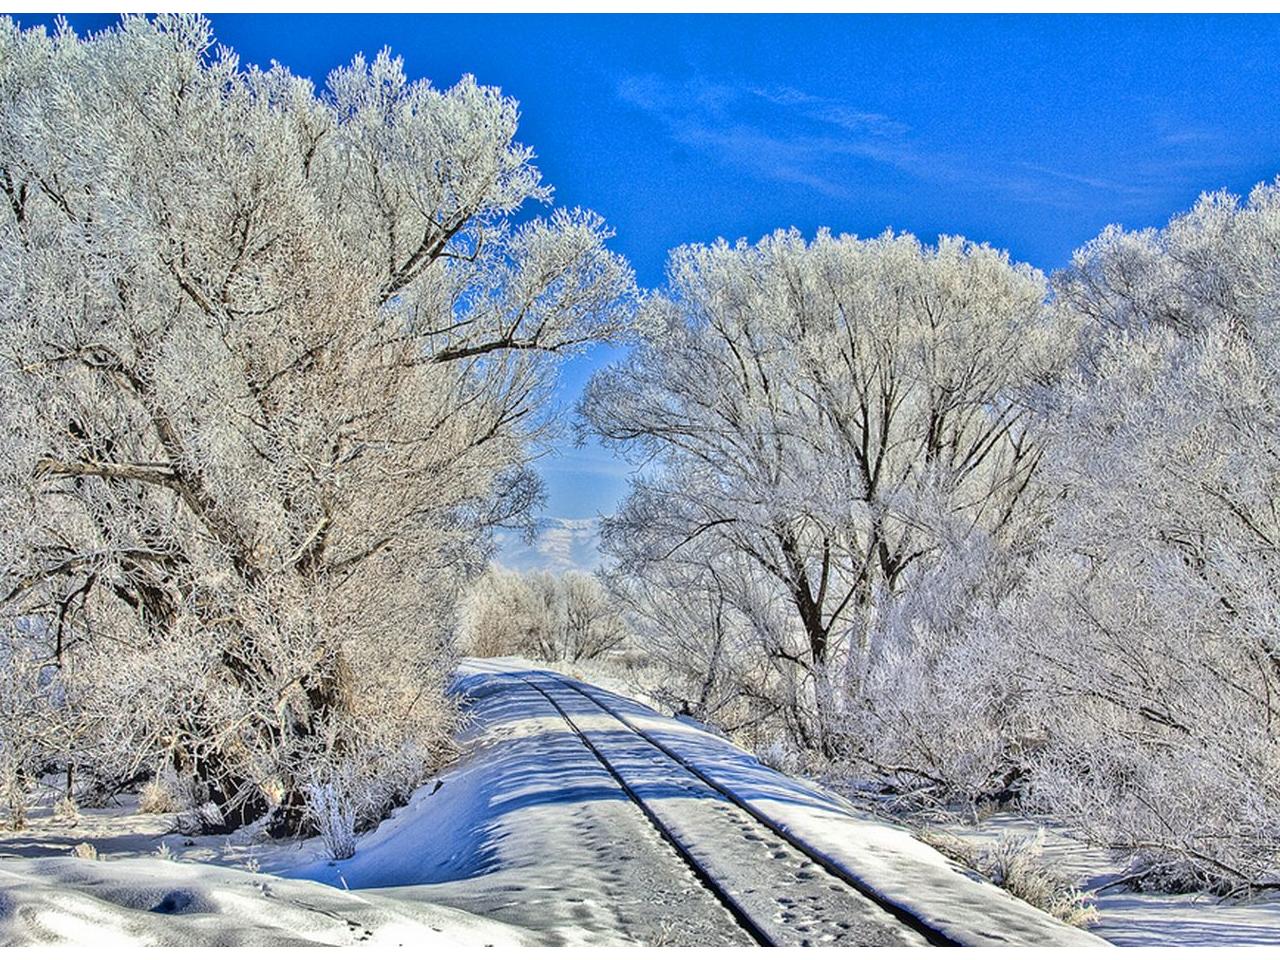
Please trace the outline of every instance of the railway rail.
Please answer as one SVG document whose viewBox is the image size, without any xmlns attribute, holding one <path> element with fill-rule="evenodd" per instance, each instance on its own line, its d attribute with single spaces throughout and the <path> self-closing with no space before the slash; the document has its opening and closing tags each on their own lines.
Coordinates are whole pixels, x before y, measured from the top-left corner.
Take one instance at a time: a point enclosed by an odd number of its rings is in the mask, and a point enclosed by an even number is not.
<svg viewBox="0 0 1280 960">
<path fill-rule="evenodd" d="M 899 905 L 886 899 L 863 881 L 763 813 L 732 788 L 718 781 L 576 682 L 549 672 L 522 680 L 545 699 L 702 884 L 756 944 L 765 946 L 828 945 L 920 945 L 955 946 L 960 944 Z"/>
</svg>

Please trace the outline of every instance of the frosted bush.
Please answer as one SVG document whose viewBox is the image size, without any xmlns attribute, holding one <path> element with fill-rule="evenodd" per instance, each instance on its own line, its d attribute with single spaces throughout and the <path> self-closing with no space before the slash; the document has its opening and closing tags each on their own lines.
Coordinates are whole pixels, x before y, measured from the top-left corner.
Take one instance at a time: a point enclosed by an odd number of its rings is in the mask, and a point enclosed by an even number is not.
<svg viewBox="0 0 1280 960">
<path fill-rule="evenodd" d="M 921 561 L 898 595 L 882 597 L 876 619 L 869 629 L 866 652 L 850 662 L 848 688 L 858 697 L 846 697 L 832 723 L 843 732 L 848 754 L 842 764 L 871 771 L 886 786 L 931 802 L 1002 803 L 1015 798 L 1024 772 L 1016 710 L 1026 687 L 1020 679 L 1023 656 L 1008 637 L 1004 617 L 1005 598 L 1017 583 L 1010 573 L 1015 558 L 997 543 L 972 535 L 941 542 L 932 557 Z"/>
<path fill-rule="evenodd" d="M 8 810 L 8 825 L 10 829 L 19 830 L 25 827 L 27 812 L 29 808 L 29 792 L 31 785 L 30 780 L 21 769 L 11 768 L 0 770 L 0 796 Z"/>
<path fill-rule="evenodd" d="M 1030 835 L 1004 831 L 993 841 L 985 843 L 974 842 L 943 831 L 925 830 L 918 837 L 949 858 L 965 866 L 1019 898 L 1063 921 L 1075 926 L 1085 926 L 1097 921 L 1097 914 L 1092 895 L 1083 891 L 1044 858 L 1044 831 Z"/>
<path fill-rule="evenodd" d="M 78 824 L 80 813 L 76 800 L 72 797 L 65 796 L 58 799 L 54 806 L 54 817 L 71 825 Z"/>
<path fill-rule="evenodd" d="M 57 731 L 66 725 L 66 713 L 59 701 L 57 684 L 49 683 L 41 651 L 44 630 L 31 623 L 5 625 L 0 617 L 0 804 L 7 808 L 9 828 L 21 829 L 25 826 L 36 774 L 51 762 L 55 756 L 54 739 Z"/>
<path fill-rule="evenodd" d="M 1059 504 L 1018 606 L 1016 644 L 1030 654 L 1032 694 L 1023 706 L 1023 722 L 1042 732 L 1030 783 L 1032 800 L 1098 843 L 1133 852 L 1142 882 L 1178 889 L 1237 891 L 1280 883 L 1280 450 L 1280 235 L 1280 183 L 1256 187 L 1247 202 L 1226 194 L 1211 194 L 1162 229 L 1130 233 L 1113 227 L 1076 254 L 1071 270 L 1058 279 L 1060 306 L 1080 317 L 1083 357 L 1076 374 L 1062 381 L 1051 417 L 1043 481 L 1057 486 Z"/>
<path fill-rule="evenodd" d="M 559 575 L 546 572 L 520 573 L 496 567 L 490 569 L 474 583 L 460 605 L 460 643 L 468 654 L 481 657 L 524 656 L 551 662 L 573 662 L 600 658 L 619 648 L 627 638 L 626 626 L 596 577 L 574 571 Z"/>
<path fill-rule="evenodd" d="M 764 746 L 757 751 L 757 756 L 762 763 L 776 770 L 786 773 L 793 774 L 801 772 L 804 765 L 800 755 L 793 744 L 786 737 L 775 737 Z"/>
<path fill-rule="evenodd" d="M 315 828 L 323 839 L 326 851 L 331 859 L 342 860 L 353 856 L 356 848 L 355 829 L 356 816 L 354 806 L 339 787 L 332 783 L 310 784 L 307 789 L 308 803 L 308 813 Z"/>
<path fill-rule="evenodd" d="M 1032 836 L 1020 835 L 1006 831 L 980 857 L 981 870 L 994 882 L 1009 892 L 1057 918 L 1073 925 L 1084 926 L 1097 920 L 1097 912 L 1092 903 L 1092 896 L 1082 891 L 1045 860 L 1043 851 L 1044 835 L 1042 830 Z"/>
<path fill-rule="evenodd" d="M 139 812 L 152 814 L 173 813 L 190 809 L 193 803 L 193 795 L 190 783 L 180 776 L 170 766 L 165 765 L 144 785 L 139 795 Z"/>
</svg>

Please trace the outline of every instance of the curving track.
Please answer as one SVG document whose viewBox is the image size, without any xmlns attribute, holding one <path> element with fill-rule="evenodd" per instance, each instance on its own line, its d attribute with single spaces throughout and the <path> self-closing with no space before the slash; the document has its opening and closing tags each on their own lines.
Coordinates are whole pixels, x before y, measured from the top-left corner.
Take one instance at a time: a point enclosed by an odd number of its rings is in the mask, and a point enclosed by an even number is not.
<svg viewBox="0 0 1280 960">
<path fill-rule="evenodd" d="M 523 681 L 544 697 L 701 882 L 757 944 L 772 946 L 831 945 L 853 946 L 956 945 L 954 941 L 906 911 L 879 896 L 865 884 L 755 810 L 740 797 L 631 722 L 591 692 L 553 673 Z"/>
</svg>

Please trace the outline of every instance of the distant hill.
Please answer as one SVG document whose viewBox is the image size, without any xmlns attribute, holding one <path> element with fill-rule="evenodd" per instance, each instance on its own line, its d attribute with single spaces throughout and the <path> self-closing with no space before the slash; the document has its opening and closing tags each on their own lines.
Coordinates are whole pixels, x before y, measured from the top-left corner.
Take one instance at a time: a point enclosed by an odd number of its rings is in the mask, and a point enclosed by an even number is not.
<svg viewBox="0 0 1280 960">
<path fill-rule="evenodd" d="M 508 568 L 524 572 L 539 570 L 562 573 L 573 570 L 591 572 L 599 565 L 599 527 L 597 518 L 572 519 L 545 517 L 538 520 L 534 540 L 528 543 L 518 532 L 499 531 L 495 538 L 498 545 L 495 561 Z"/>
</svg>

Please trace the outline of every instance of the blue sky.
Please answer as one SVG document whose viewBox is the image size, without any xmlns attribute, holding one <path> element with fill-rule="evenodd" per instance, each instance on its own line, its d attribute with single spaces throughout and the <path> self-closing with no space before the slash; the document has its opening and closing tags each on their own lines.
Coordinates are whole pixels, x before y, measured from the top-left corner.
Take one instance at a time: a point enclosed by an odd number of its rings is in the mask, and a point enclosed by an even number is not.
<svg viewBox="0 0 1280 960">
<path fill-rule="evenodd" d="M 1280 172 L 1280 72 L 1275 66 L 1280 17 L 795 16 L 213 15 L 217 35 L 250 62 L 277 60 L 317 80 L 355 53 L 389 47 L 404 56 L 408 72 L 446 86 L 467 72 L 522 102 L 521 140 L 533 146 L 558 203 L 592 207 L 618 231 L 614 246 L 631 260 L 643 285 L 661 284 L 667 250 L 682 243 L 761 235 L 779 226 L 875 234 L 890 226 L 930 239 L 951 232 L 990 242 L 1048 271 L 1065 265 L 1071 251 L 1113 221 L 1133 228 L 1161 224 L 1207 188 L 1241 191 Z M 567 442 L 560 453 L 541 461 L 551 516 L 584 517 L 609 511 L 625 489 L 625 468 L 593 445 L 576 451 Z M 604 348 L 569 364 L 558 393 L 570 407 L 591 371 L 614 355 Z M 106 26 L 114 17 L 74 16 L 77 30 Z M 51 22 L 52 17 L 16 15 L 22 23 Z"/>
</svg>

